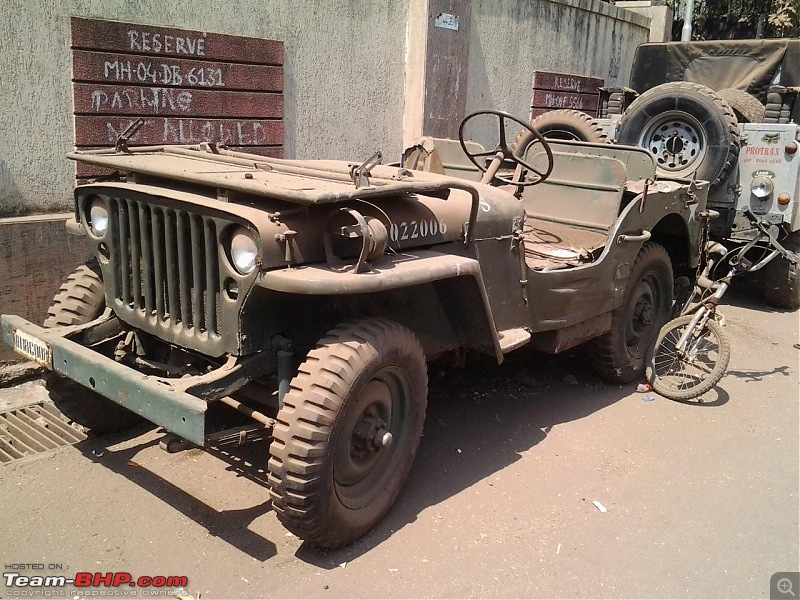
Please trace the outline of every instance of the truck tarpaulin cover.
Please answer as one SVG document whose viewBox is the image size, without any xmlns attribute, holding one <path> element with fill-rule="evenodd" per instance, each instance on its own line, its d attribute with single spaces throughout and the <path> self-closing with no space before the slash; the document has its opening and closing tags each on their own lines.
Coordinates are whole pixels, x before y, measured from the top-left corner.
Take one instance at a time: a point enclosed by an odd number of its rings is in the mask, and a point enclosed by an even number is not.
<svg viewBox="0 0 800 600">
<path fill-rule="evenodd" d="M 777 39 L 773 40 L 748 40 L 662 43 L 641 45 L 637 49 L 630 86 L 640 93 L 665 82 L 680 81 L 700 83 L 716 91 L 728 88 L 736 88 L 748 92 L 763 102 L 770 85 L 800 86 L 800 40 Z"/>
</svg>

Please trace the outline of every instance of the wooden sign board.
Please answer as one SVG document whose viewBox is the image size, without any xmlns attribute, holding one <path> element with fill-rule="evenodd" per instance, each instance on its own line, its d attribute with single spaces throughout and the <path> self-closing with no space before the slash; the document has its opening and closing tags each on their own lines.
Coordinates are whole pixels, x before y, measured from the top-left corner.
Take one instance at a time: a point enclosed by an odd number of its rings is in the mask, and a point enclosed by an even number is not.
<svg viewBox="0 0 800 600">
<path fill-rule="evenodd" d="M 600 78 L 579 76 L 578 75 L 540 71 L 535 71 L 533 75 L 531 109 L 530 115 L 531 119 L 551 110 L 562 109 L 571 109 L 589 113 L 592 117 L 596 114 L 599 98 L 599 88 L 604 85 L 604 80 Z"/>
<path fill-rule="evenodd" d="M 273 157 L 284 157 L 283 43 L 278 41 L 160 27 L 78 18 L 72 18 L 72 32 L 75 145 L 80 149 L 114 146 L 118 135 L 140 116 L 145 122 L 130 139 L 129 145 L 221 143 L 232 149 Z M 77 178 L 83 179 L 103 174 L 102 169 L 78 163 Z"/>
</svg>

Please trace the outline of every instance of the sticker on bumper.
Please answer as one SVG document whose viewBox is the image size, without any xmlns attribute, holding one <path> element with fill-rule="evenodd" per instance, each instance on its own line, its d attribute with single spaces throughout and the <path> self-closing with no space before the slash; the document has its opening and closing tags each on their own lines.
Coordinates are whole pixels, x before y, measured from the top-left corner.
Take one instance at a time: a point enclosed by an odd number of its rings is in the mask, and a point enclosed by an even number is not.
<svg viewBox="0 0 800 600">
<path fill-rule="evenodd" d="M 52 369 L 52 351 L 49 345 L 45 342 L 36 337 L 18 329 L 14 333 L 14 348 L 16 352 L 47 368 Z"/>
</svg>

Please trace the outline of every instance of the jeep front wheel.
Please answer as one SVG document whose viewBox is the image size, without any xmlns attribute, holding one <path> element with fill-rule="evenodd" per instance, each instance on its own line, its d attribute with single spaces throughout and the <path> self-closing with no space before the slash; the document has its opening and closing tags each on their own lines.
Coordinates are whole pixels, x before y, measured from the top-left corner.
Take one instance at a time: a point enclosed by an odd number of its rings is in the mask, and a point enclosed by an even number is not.
<svg viewBox="0 0 800 600">
<path fill-rule="evenodd" d="M 90 429 L 96 433 L 109 433 L 127 429 L 142 420 L 140 416 L 71 380 L 60 376 L 53 372 L 49 372 L 44 375 L 45 386 L 53 403 L 67 418 Z M 85 324 L 99 317 L 106 307 L 103 281 L 98 263 L 94 258 L 76 269 L 61 286 L 53 301 L 43 326 L 47 328 Z"/>
<path fill-rule="evenodd" d="M 630 383 L 645 373 L 647 355 L 653 347 L 660 329 L 669 318 L 673 299 L 673 273 L 669 255 L 663 247 L 654 243 L 646 243 L 639 252 L 632 267 L 621 305 L 612 312 L 612 330 L 595 341 L 592 362 L 596 373 L 611 381 Z"/>
<path fill-rule="evenodd" d="M 287 529 L 319 548 L 336 548 L 349 543 L 373 528 L 392 505 L 408 474 L 420 440 L 427 401 L 427 372 L 424 352 L 416 336 L 403 326 L 383 319 L 370 318 L 348 321 L 331 330 L 308 355 L 299 368 L 278 414 L 270 450 L 269 479 L 272 504 L 279 519 Z"/>
</svg>

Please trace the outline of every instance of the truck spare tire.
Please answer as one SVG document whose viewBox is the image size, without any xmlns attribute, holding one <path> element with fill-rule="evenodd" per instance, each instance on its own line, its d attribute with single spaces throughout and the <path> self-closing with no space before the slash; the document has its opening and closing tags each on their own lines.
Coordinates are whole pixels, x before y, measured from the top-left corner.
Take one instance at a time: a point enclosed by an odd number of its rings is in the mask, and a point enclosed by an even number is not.
<svg viewBox="0 0 800 600">
<path fill-rule="evenodd" d="M 681 82 L 670 82 L 652 88 L 635 100 L 624 113 L 617 131 L 617 143 L 642 146 L 654 154 L 658 176 L 688 178 L 695 173 L 698 179 L 709 181 L 713 190 L 724 182 L 736 163 L 740 148 L 740 142 L 736 117 L 730 105 L 712 90 L 700 84 Z"/>
<path fill-rule="evenodd" d="M 764 121 L 765 111 L 765 106 L 756 98 L 750 94 L 742 90 L 734 88 L 728 88 L 717 91 L 717 94 L 731 106 L 739 122 L 746 123 L 759 123 Z"/>
</svg>

